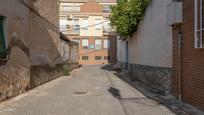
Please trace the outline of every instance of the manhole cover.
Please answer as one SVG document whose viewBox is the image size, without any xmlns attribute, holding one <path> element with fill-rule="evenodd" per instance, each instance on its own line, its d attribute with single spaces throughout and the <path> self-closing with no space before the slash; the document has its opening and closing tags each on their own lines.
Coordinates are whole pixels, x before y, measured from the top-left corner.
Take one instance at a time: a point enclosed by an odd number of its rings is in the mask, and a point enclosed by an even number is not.
<svg viewBox="0 0 204 115">
<path fill-rule="evenodd" d="M 89 93 L 90 92 L 82 91 L 81 91 L 74 92 L 74 95 L 81 96 L 88 95 Z"/>
</svg>

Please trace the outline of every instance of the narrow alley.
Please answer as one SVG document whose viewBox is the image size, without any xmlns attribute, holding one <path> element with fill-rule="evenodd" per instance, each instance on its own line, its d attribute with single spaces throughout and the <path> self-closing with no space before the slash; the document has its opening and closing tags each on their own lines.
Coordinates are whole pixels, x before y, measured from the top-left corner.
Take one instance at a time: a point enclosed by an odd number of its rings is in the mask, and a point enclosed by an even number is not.
<svg viewBox="0 0 204 115">
<path fill-rule="evenodd" d="M 12 99 L 7 101 L 0 104 L 0 115 L 173 115 L 173 113 L 165 107 L 161 105 L 156 102 L 149 99 L 137 90 L 133 88 L 125 82 L 120 79 L 111 71 L 106 70 L 103 66 L 85 66 L 73 71 L 69 76 L 65 76 L 38 87 Z"/>
</svg>

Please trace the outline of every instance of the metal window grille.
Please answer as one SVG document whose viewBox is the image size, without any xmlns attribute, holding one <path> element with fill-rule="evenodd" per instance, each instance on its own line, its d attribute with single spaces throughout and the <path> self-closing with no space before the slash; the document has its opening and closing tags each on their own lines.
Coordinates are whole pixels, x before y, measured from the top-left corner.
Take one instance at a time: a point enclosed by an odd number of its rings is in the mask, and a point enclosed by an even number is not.
<svg viewBox="0 0 204 115">
<path fill-rule="evenodd" d="M 4 26 L 3 25 L 4 17 L 0 16 L 0 58 L 6 58 L 7 54 L 7 50 L 6 45 L 4 33 Z"/>
<path fill-rule="evenodd" d="M 89 56 L 82 56 L 82 60 L 88 60 L 89 58 Z"/>
<path fill-rule="evenodd" d="M 102 60 L 102 57 L 100 56 L 95 56 L 95 60 Z"/>
<path fill-rule="evenodd" d="M 204 33 L 204 27 L 203 29 L 204 25 L 203 21 L 204 17 L 203 18 L 204 14 L 204 10 L 203 5 L 204 5 L 203 0 L 194 0 L 194 36 L 195 48 L 204 48 L 204 39 L 203 41 L 204 37 L 204 35 L 203 31 Z"/>
</svg>

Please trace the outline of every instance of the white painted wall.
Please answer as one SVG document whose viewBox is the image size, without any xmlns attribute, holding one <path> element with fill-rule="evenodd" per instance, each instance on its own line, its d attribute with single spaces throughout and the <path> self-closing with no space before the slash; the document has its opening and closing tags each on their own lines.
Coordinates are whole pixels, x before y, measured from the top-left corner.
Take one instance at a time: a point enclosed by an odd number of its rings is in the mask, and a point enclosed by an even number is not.
<svg viewBox="0 0 204 115">
<path fill-rule="evenodd" d="M 143 20 L 144 21 L 141 21 L 139 25 L 138 30 L 131 39 L 128 40 L 129 44 L 129 63 L 133 63 L 137 64 L 153 66 L 166 67 L 172 67 L 172 32 L 171 28 L 167 24 L 167 5 L 172 1 L 170 0 L 152 0 L 152 1 L 147 10 L 146 9 L 146 14 Z M 125 42 L 119 42 L 118 40 L 118 60 L 121 61 L 125 62 L 125 58 L 122 56 L 125 56 Z"/>
<path fill-rule="evenodd" d="M 89 29 L 87 30 L 80 29 L 80 36 L 103 36 L 103 29 L 97 30 L 96 31 L 96 27 L 92 25 L 95 25 L 95 19 L 101 19 L 101 22 L 103 22 L 103 16 L 89 16 L 88 19 L 88 26 L 91 26 L 87 28 Z M 83 25 L 82 18 L 80 18 L 79 22 L 81 26 L 82 29 Z M 103 26 L 103 24 L 100 25 Z"/>
</svg>

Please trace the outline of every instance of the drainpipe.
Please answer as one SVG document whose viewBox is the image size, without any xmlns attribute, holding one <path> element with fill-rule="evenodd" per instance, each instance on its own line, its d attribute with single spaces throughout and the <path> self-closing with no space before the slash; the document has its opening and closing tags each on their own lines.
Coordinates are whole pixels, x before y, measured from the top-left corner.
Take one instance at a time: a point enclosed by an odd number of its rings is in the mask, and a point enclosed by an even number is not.
<svg viewBox="0 0 204 115">
<path fill-rule="evenodd" d="M 129 57 L 128 42 L 126 39 L 126 70 L 128 70 Z"/>
<path fill-rule="evenodd" d="M 182 99 L 181 86 L 182 88 L 181 83 L 181 76 L 182 78 L 181 73 L 181 60 L 182 46 L 182 40 L 183 42 L 182 37 L 183 39 L 182 35 L 183 37 L 181 30 L 179 30 L 179 34 L 178 38 L 179 36 L 178 40 L 179 44 L 178 42 L 179 46 L 179 55 L 178 53 L 179 57 L 178 55 L 179 60 L 178 64 L 179 62 L 179 69 L 178 67 L 179 71 L 178 69 L 179 73 L 179 96 L 178 94 L 179 98 L 178 96 L 180 103 Z"/>
</svg>

